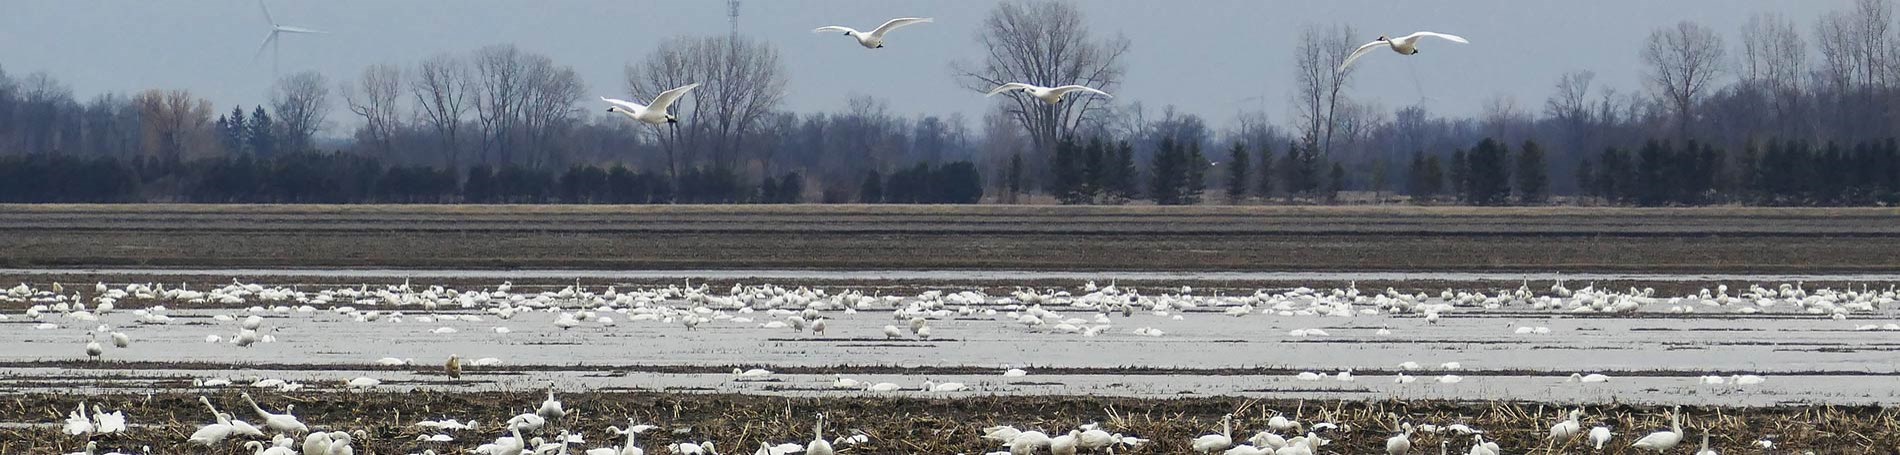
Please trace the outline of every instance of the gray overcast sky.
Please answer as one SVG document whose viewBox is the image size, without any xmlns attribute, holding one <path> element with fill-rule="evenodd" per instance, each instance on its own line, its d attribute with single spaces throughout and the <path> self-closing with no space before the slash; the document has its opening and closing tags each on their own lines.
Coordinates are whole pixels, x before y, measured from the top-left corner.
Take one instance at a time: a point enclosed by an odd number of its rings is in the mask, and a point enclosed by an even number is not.
<svg viewBox="0 0 1900 455">
<path fill-rule="evenodd" d="M 1778 11 L 1796 20 L 1805 37 L 1819 13 L 1851 7 L 1851 0 L 1601 0 L 1579 1 L 1503 0 L 1322 0 L 1300 1 L 1226 0 L 1083 0 L 1088 22 L 1097 35 L 1126 34 L 1133 42 L 1126 81 L 1116 93 L 1120 102 L 1142 102 L 1154 109 L 1172 103 L 1223 128 L 1239 110 L 1265 110 L 1277 124 L 1286 125 L 1293 86 L 1292 47 L 1302 24 L 1342 22 L 1356 26 L 1366 38 L 1424 30 L 1461 34 L 1474 42 L 1468 46 L 1437 42 L 1416 58 L 1379 54 L 1362 61 L 1352 96 L 1394 108 L 1425 100 L 1427 108 L 1451 114 L 1474 114 L 1492 95 L 1513 95 L 1526 110 L 1538 110 L 1559 74 L 1574 69 L 1594 69 L 1603 83 L 1625 91 L 1640 88 L 1639 46 L 1650 29 L 1688 18 L 1721 31 L 1733 55 L 1741 25 L 1755 11 Z M 726 33 L 725 0 L 617 1 L 384 0 L 270 1 L 280 23 L 329 30 L 335 35 L 291 35 L 283 44 L 283 73 L 315 68 L 335 80 L 353 77 L 366 65 L 383 61 L 408 65 L 436 52 L 465 52 L 487 44 L 513 43 L 577 68 L 595 95 L 624 92 L 623 65 L 648 53 L 659 39 L 677 35 Z M 105 91 L 128 92 L 146 88 L 188 88 L 227 110 L 233 104 L 257 104 L 267 96 L 271 75 L 270 57 L 251 58 L 268 29 L 255 0 L 77 1 L 13 0 L 0 12 L 0 66 L 16 77 L 43 69 L 74 88 L 80 101 Z M 901 114 L 961 112 L 975 120 L 986 106 L 983 96 L 960 89 L 948 73 L 951 60 L 973 61 L 981 54 L 972 37 L 994 0 L 746 0 L 742 8 L 741 33 L 775 42 L 790 74 L 790 92 L 782 107 L 797 112 L 836 111 L 854 94 L 876 95 Z M 931 16 L 937 21 L 893 33 L 884 50 L 865 50 L 843 36 L 810 34 L 813 27 L 835 23 L 867 29 L 895 16 Z M 339 105 L 331 122 L 354 122 Z M 1223 89 L 1183 91 L 1172 87 Z"/>
</svg>

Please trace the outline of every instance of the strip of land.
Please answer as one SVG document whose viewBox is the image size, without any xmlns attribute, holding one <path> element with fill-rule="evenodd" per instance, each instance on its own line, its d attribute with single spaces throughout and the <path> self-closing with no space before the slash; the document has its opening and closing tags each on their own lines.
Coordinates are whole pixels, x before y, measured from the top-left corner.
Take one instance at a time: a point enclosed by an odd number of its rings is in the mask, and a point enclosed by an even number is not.
<svg viewBox="0 0 1900 455">
<path fill-rule="evenodd" d="M 571 206 L 145 205 L 0 205 L 0 266 L 17 268 L 97 266 L 694 269 L 793 268 L 847 270 L 908 269 L 1244 271 L 1325 270 L 1364 271 L 1414 270 L 1445 271 L 1865 272 L 1900 269 L 1900 210 L 1880 208 L 1686 208 L 1682 209 L 1402 207 L 1151 207 L 795 205 L 791 206 Z"/>
</svg>

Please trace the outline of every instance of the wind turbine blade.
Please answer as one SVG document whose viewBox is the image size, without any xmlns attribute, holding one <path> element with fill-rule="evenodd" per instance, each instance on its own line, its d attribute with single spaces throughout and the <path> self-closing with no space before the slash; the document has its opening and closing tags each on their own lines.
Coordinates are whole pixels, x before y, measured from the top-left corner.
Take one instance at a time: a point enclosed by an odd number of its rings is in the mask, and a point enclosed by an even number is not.
<svg viewBox="0 0 1900 455">
<path fill-rule="evenodd" d="M 319 30 L 299 27 L 291 26 L 280 26 L 275 29 L 278 31 L 290 33 L 319 34 L 327 34 L 330 32 Z"/>
<path fill-rule="evenodd" d="M 253 61 L 255 61 L 260 57 L 262 53 L 278 36 L 278 31 L 272 30 L 260 44 L 257 50 L 254 54 Z"/>
<path fill-rule="evenodd" d="M 275 26 L 276 24 L 264 0 L 259 0 L 258 3 L 260 7 L 267 20 L 271 25 Z"/>
</svg>

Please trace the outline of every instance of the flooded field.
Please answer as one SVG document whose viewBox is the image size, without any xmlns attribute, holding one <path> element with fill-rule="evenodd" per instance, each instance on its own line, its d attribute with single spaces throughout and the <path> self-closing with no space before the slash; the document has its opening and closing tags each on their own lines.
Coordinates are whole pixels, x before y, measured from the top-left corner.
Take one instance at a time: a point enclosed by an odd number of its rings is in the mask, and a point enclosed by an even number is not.
<svg viewBox="0 0 1900 455">
<path fill-rule="evenodd" d="M 1832 287 L 1771 281 L 1669 295 L 1634 286 L 1593 288 L 1591 280 L 1633 283 L 1630 275 L 1571 276 L 1564 281 L 1523 281 L 1549 277 L 1463 274 L 1454 281 L 1498 281 L 1489 287 L 1436 290 L 1284 287 L 1253 289 L 1116 284 L 1083 279 L 1058 288 L 949 284 L 887 295 L 879 286 L 783 287 L 765 281 L 712 288 L 704 280 L 890 277 L 903 280 L 1000 280 L 1001 276 L 958 272 L 688 272 L 671 286 L 616 285 L 614 278 L 657 278 L 649 272 L 573 273 L 575 285 L 513 284 L 512 280 L 552 280 L 563 272 L 418 271 L 378 277 L 374 271 L 330 271 L 366 283 L 346 286 L 271 281 L 322 273 L 249 271 L 224 285 L 160 284 L 184 274 L 137 270 L 12 270 L 8 276 L 89 274 L 120 278 L 91 284 L 34 282 L 13 287 L 0 310 L 0 389 L 14 396 L 57 397 L 76 392 L 109 400 L 133 394 L 229 394 L 237 389 L 285 397 L 358 393 L 532 393 L 552 387 L 560 392 L 775 397 L 798 400 L 1078 399 L 1310 401 L 1316 403 L 1505 403 L 1600 407 L 1685 405 L 1700 408 L 1900 405 L 1900 321 L 1890 275 L 1645 275 L 1640 278 L 1692 287 L 1702 279 L 1802 278 L 1842 284 Z M 1233 280 L 1339 279 L 1337 274 L 1234 275 Z M 1123 273 L 1100 277 L 1162 284 L 1171 274 Z M 497 280 L 484 286 L 437 287 L 428 279 Z M 1059 280 L 1088 274 L 1024 273 L 1020 279 Z M 1377 277 L 1386 280 L 1448 280 L 1420 273 Z M 447 375 L 450 356 L 458 358 L 459 378 Z M 31 418 L 15 430 L 34 434 Z"/>
</svg>

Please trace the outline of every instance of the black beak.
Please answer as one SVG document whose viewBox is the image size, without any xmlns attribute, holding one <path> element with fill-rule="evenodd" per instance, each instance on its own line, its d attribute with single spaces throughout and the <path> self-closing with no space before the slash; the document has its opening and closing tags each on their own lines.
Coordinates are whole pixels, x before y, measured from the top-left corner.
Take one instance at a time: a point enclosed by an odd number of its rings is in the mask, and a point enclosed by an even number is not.
<svg viewBox="0 0 1900 455">
<path fill-rule="evenodd" d="M 605 111 L 609 112 L 613 112 L 615 111 L 614 108 L 609 108 Z"/>
<path fill-rule="evenodd" d="M 666 123 L 671 124 L 678 123 L 677 119 L 673 118 L 668 118 Z"/>
</svg>

